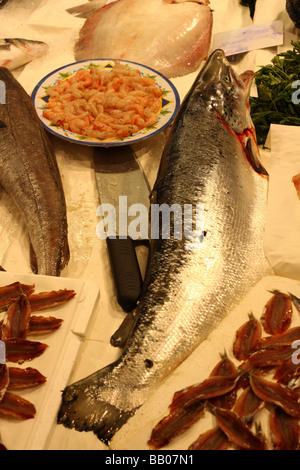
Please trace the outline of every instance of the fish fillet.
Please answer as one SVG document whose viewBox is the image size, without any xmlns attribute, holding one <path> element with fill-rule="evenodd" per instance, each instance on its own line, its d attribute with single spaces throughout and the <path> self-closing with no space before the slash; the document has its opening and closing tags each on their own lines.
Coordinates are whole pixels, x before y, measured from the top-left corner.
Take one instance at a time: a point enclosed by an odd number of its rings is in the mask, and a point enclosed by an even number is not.
<svg viewBox="0 0 300 470">
<path fill-rule="evenodd" d="M 62 183 L 56 159 L 46 133 L 41 125 L 31 100 L 23 88 L 7 68 L 0 67 L 0 183 L 14 201 L 19 211 L 23 216 L 28 229 L 31 245 L 31 267 L 34 273 L 45 275 L 58 276 L 69 259 L 69 251 L 67 235 L 68 230 L 67 225 L 66 205 Z"/>
<path fill-rule="evenodd" d="M 168 77 L 173 77 L 185 75 L 196 70 L 207 56 L 211 38 L 212 22 L 212 13 L 208 5 L 208 0 L 189 1 L 185 0 L 117 0 L 98 9 L 87 19 L 80 33 L 80 37 L 75 46 L 76 61 L 107 58 L 123 59 L 140 63 L 153 68 Z"/>
<path fill-rule="evenodd" d="M 103 442 L 108 442 L 116 432 L 162 382 L 208 335 L 233 308 L 238 305 L 251 288 L 264 276 L 271 273 L 263 248 L 263 236 L 266 206 L 268 178 L 259 161 L 248 101 L 250 86 L 253 73 L 247 72 L 242 78 L 236 75 L 226 59 L 223 51 L 217 50 L 210 57 L 181 106 L 173 125 L 163 156 L 158 176 L 151 197 L 151 205 L 183 208 L 187 205 L 204 207 L 203 230 L 199 233 L 178 235 L 173 227 L 169 237 L 163 237 L 165 226 L 161 224 L 159 237 L 151 239 L 148 265 L 144 282 L 144 290 L 135 313 L 137 321 L 118 361 L 66 388 L 63 394 L 58 420 L 66 426 L 82 431 L 94 431 Z"/>
</svg>

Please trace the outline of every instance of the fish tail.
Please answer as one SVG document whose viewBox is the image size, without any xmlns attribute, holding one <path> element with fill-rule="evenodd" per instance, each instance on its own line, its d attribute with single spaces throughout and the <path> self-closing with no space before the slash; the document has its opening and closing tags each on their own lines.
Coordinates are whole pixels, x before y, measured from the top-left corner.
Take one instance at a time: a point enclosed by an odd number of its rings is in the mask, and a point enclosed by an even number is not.
<svg viewBox="0 0 300 470">
<path fill-rule="evenodd" d="M 126 412 L 107 402 L 101 395 L 101 388 L 106 387 L 107 378 L 118 362 L 109 365 L 95 373 L 69 386 L 63 391 L 61 407 L 58 414 L 57 422 L 68 428 L 74 428 L 78 431 L 93 431 L 101 441 L 108 445 L 114 435 L 133 414 L 135 410 L 131 410 L 130 412 Z M 114 394 L 112 389 L 111 394 Z"/>
</svg>

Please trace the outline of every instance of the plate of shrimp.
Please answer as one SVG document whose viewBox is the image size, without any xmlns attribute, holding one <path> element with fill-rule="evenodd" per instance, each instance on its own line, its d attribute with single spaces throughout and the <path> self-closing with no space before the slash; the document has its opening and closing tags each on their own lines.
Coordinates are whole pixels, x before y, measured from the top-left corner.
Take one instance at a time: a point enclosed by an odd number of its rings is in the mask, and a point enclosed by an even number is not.
<svg viewBox="0 0 300 470">
<path fill-rule="evenodd" d="M 76 62 L 56 69 L 43 78 L 35 87 L 32 93 L 32 99 L 42 124 L 49 132 L 70 142 L 93 146 L 117 146 L 131 144 L 148 138 L 160 132 L 172 123 L 180 105 L 180 98 L 176 87 L 165 77 L 155 70 L 138 63 L 123 60 L 105 59 L 94 59 L 94 60 Z"/>
</svg>

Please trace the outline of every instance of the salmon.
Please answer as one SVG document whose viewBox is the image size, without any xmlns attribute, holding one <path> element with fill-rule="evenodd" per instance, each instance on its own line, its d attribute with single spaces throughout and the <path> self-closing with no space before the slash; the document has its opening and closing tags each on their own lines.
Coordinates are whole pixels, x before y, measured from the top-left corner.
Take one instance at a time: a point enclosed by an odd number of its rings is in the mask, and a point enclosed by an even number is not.
<svg viewBox="0 0 300 470">
<path fill-rule="evenodd" d="M 32 271 L 42 275 L 59 276 L 63 267 L 69 262 L 68 228 L 65 197 L 60 174 L 55 155 L 45 130 L 42 126 L 30 98 L 24 89 L 7 68 L 0 66 L 0 183 L 15 203 L 26 224 L 30 240 L 30 262 Z"/>
<path fill-rule="evenodd" d="M 263 236 L 267 196 L 268 176 L 260 160 L 248 100 L 253 73 L 249 71 L 240 76 L 235 73 L 221 49 L 212 53 L 183 102 L 173 124 L 162 158 L 158 176 L 151 195 L 151 206 L 170 206 L 200 205 L 204 206 L 203 230 L 178 237 L 174 224 L 169 237 L 165 237 L 163 225 L 158 237 L 151 238 L 149 256 L 142 296 L 134 314 L 136 320 L 119 359 L 101 370 L 68 386 L 63 393 L 57 422 L 80 431 L 93 431 L 101 441 L 108 443 L 121 426 L 137 411 L 170 373 L 175 370 L 242 300 L 253 286 L 264 276 L 272 273 L 263 251 Z"/>
</svg>

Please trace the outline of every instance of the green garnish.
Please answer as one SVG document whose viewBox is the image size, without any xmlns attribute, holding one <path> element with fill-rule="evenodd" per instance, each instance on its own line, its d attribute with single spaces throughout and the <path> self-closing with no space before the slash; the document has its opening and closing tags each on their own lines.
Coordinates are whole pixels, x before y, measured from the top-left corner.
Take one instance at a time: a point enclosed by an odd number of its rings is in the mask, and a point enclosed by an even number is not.
<svg viewBox="0 0 300 470">
<path fill-rule="evenodd" d="M 258 144 L 264 144 L 268 134 L 271 123 L 285 125 L 300 126 L 300 106 L 299 102 L 300 94 L 299 90 L 300 86 L 300 42 L 292 42 L 293 49 L 276 55 L 272 60 L 272 64 L 261 67 L 255 74 L 255 80 L 259 97 L 250 97 L 251 115 L 256 131 Z"/>
<path fill-rule="evenodd" d="M 256 1 L 257 0 L 240 0 L 240 4 L 243 6 L 248 6 L 250 10 L 250 15 L 252 19 L 253 19 L 255 11 Z"/>
</svg>

